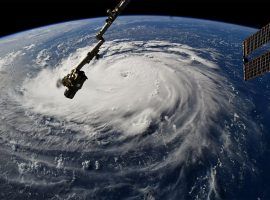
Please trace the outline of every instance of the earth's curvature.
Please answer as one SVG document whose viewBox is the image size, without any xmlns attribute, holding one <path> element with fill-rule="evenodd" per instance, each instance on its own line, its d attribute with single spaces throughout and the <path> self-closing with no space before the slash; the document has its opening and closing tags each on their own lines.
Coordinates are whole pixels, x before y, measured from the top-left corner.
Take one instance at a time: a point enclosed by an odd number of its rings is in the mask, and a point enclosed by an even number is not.
<svg viewBox="0 0 270 200">
<path fill-rule="evenodd" d="M 87 53 L 96 42 L 95 35 L 104 22 L 103 18 L 69 22 L 32 30 L 0 39 L 0 199 L 262 199 L 270 199 L 269 153 L 270 77 L 266 76 L 247 82 L 243 82 L 241 47 L 242 40 L 256 31 L 255 29 L 215 22 L 183 18 L 152 16 L 120 17 L 106 35 L 106 42 L 101 49 L 102 58 L 92 62 L 84 68 L 88 79 L 73 100 L 67 99 L 63 95 L 65 88 L 56 88 L 56 82 L 70 71 Z"/>
</svg>

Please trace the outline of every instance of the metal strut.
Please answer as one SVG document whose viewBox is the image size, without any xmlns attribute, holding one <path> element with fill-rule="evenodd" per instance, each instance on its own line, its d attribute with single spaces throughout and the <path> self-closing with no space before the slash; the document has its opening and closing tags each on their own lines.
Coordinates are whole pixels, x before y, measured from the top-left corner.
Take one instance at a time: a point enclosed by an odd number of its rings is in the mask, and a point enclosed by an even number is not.
<svg viewBox="0 0 270 200">
<path fill-rule="evenodd" d="M 72 99 L 75 95 L 79 89 L 81 89 L 83 85 L 87 78 L 86 74 L 80 70 L 94 58 L 98 59 L 99 58 L 99 54 L 100 48 L 106 40 L 103 37 L 103 36 L 119 15 L 124 9 L 130 1 L 131 0 L 121 0 L 119 4 L 112 10 L 107 10 L 108 17 L 105 24 L 101 29 L 96 35 L 96 40 L 97 38 L 98 42 L 95 46 L 79 64 L 67 75 L 61 81 L 64 86 L 67 87 L 64 94 L 66 97 Z"/>
</svg>

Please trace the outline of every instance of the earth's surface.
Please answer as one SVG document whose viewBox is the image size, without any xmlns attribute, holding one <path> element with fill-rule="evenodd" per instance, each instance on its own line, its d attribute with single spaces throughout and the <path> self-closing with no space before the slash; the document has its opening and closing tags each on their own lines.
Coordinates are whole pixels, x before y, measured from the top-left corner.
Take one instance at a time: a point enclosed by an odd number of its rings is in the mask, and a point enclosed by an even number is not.
<svg viewBox="0 0 270 200">
<path fill-rule="evenodd" d="M 104 22 L 105 18 L 69 22 L 32 30 L 0 39 L 0 199 L 178 199 L 270 199 L 269 151 L 270 115 L 270 76 L 266 76 L 247 82 L 243 82 L 241 47 L 242 40 L 257 30 L 250 28 L 216 22 L 172 17 L 144 16 L 131 16 L 119 18 L 105 36 L 107 41 L 101 49 L 102 58 L 92 62 L 83 69 L 89 78 L 73 100 L 67 99 L 63 96 L 64 88 L 56 88 L 57 80 L 67 74 L 86 54 L 96 42 L 95 35 Z"/>
</svg>

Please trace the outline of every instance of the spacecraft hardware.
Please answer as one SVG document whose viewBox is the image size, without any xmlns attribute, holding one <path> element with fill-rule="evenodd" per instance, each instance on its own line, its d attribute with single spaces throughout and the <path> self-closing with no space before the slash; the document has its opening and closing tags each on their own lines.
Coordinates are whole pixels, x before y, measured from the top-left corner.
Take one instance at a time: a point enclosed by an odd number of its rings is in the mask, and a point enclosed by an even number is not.
<svg viewBox="0 0 270 200">
<path fill-rule="evenodd" d="M 243 58 L 244 66 L 243 64 L 244 72 L 244 80 L 249 80 L 262 75 L 266 73 L 266 72 L 270 72 L 270 51 L 269 51 L 258 56 L 252 56 L 257 51 L 264 48 L 266 46 L 270 43 L 270 23 L 269 23 L 257 32 L 246 39 L 244 40 L 243 45 Z"/>
<path fill-rule="evenodd" d="M 68 88 L 64 91 L 64 95 L 68 98 L 73 99 L 73 98 L 78 91 L 80 89 L 81 89 L 84 83 L 87 79 L 87 77 L 83 71 L 80 70 L 94 58 L 98 59 L 100 57 L 99 52 L 101 47 L 105 41 L 104 37 L 103 36 L 118 16 L 123 10 L 126 7 L 130 0 L 121 0 L 119 4 L 112 10 L 107 10 L 108 17 L 105 24 L 101 29 L 96 35 L 96 40 L 97 38 L 98 42 L 90 52 L 88 52 L 87 56 L 67 75 L 61 81 L 63 85 Z"/>
</svg>

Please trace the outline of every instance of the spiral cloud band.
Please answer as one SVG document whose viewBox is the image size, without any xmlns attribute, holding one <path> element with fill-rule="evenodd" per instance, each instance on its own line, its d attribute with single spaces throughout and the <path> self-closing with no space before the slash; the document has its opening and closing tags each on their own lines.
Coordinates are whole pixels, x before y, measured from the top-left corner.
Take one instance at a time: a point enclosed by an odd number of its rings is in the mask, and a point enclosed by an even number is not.
<svg viewBox="0 0 270 200">
<path fill-rule="evenodd" d="M 195 117 L 191 111 L 195 107 L 199 110 L 194 110 L 195 114 L 203 109 L 206 116 L 208 112 L 215 113 L 219 106 L 218 106 L 214 99 L 221 95 L 217 95 L 217 86 L 212 79 L 222 79 L 211 71 L 208 71 L 205 75 L 205 69 L 213 69 L 218 68 L 214 63 L 200 57 L 192 48 L 182 45 L 159 41 L 139 42 L 113 41 L 107 44 L 103 49 L 105 56 L 101 60 L 95 61 L 93 65 L 85 67 L 85 71 L 89 79 L 74 101 L 63 98 L 63 88 L 60 92 L 55 86 L 56 80 L 66 74 L 75 64 L 79 62 L 89 48 L 80 49 L 76 54 L 72 55 L 61 63 L 57 68 L 52 70 L 48 69 L 42 71 L 36 78 L 32 79 L 26 80 L 24 84 L 24 105 L 39 113 L 55 116 L 85 124 L 99 124 L 111 128 L 124 133 L 122 136 L 131 134 L 139 134 L 145 132 L 151 124 L 158 124 L 162 118 L 168 119 L 174 115 L 179 111 L 185 121 L 191 120 Z M 179 112 L 176 117 L 179 118 Z"/>
<path fill-rule="evenodd" d="M 120 188 L 129 188 L 135 194 L 148 192 L 149 186 L 135 180 L 147 179 L 152 183 L 151 190 L 165 193 L 170 189 L 162 187 L 162 182 L 172 169 L 180 167 L 179 175 L 169 175 L 177 177 L 172 187 L 178 187 L 188 174 L 187 167 L 193 165 L 200 166 L 206 151 L 212 152 L 210 155 L 218 155 L 220 151 L 230 151 L 230 140 L 226 135 L 227 131 L 215 123 L 220 113 L 231 113 L 233 107 L 228 100 L 232 94 L 230 88 L 225 85 L 225 79 L 220 74 L 219 68 L 215 63 L 218 53 L 211 49 L 197 49 L 184 45 L 163 41 L 141 41 L 116 40 L 106 43 L 102 49 L 102 58 L 86 66 L 84 70 L 88 78 L 83 87 L 72 101 L 63 97 L 64 88 L 56 88 L 57 80 L 67 74 L 82 58 L 89 51 L 89 47 L 81 48 L 67 58 L 63 59 L 56 67 L 47 67 L 41 70 L 34 77 L 30 76 L 24 80 L 20 89 L 10 93 L 10 98 L 15 99 L 13 103 L 16 108 L 16 114 L 24 118 L 17 119 L 16 131 L 12 131 L 6 135 L 6 140 L 11 139 L 13 149 L 24 149 L 17 155 L 18 177 L 13 177 L 12 181 L 41 185 L 46 188 L 56 184 L 74 186 L 73 193 L 85 195 L 98 195 L 107 190 L 116 190 Z M 191 192 L 198 192 L 203 197 L 203 190 L 206 196 L 212 193 L 219 197 L 216 179 L 216 167 L 223 161 L 217 160 L 217 166 L 209 166 L 204 177 L 200 177 L 201 182 L 205 181 L 208 189 L 203 188 L 196 190 L 196 179 Z M 5 118 L 17 118 L 7 113 Z M 35 152 L 35 156 L 28 157 L 29 152 Z M 89 185 L 88 189 L 84 189 L 86 181 Z"/>
</svg>

